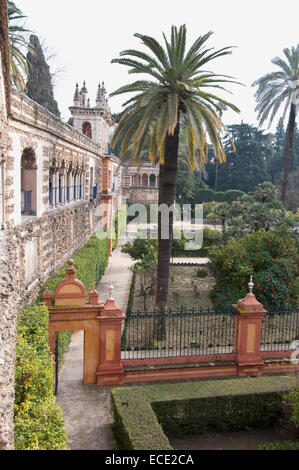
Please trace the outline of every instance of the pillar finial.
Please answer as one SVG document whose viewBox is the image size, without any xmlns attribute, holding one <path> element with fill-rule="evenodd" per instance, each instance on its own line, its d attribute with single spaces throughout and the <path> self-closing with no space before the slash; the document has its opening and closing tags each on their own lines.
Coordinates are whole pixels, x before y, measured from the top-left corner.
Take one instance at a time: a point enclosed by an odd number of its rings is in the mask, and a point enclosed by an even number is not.
<svg viewBox="0 0 299 470">
<path fill-rule="evenodd" d="M 114 288 L 112 284 L 112 282 L 108 289 L 109 295 L 108 300 L 114 300 L 113 294 L 114 292 Z"/>
<path fill-rule="evenodd" d="M 71 279 L 74 280 L 75 278 L 76 270 L 74 266 L 74 262 L 73 259 L 69 259 L 68 262 L 68 266 L 66 270 L 67 279 Z"/>
<path fill-rule="evenodd" d="M 248 295 L 252 296 L 254 295 L 252 291 L 253 291 L 254 284 L 253 281 L 253 277 L 251 274 L 250 278 L 250 282 L 248 283 L 249 289 L 250 291 Z"/>
</svg>

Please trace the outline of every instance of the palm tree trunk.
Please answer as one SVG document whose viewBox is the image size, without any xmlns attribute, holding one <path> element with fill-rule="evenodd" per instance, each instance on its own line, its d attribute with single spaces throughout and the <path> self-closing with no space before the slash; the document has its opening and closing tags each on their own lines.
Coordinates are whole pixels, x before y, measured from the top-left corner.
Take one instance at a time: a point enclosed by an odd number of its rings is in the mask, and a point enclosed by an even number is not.
<svg viewBox="0 0 299 470">
<path fill-rule="evenodd" d="M 288 181 L 288 177 L 290 172 L 291 164 L 292 151 L 293 147 L 294 135 L 295 124 L 296 114 L 296 105 L 292 102 L 291 106 L 288 124 L 287 129 L 285 146 L 284 151 L 284 171 L 282 180 L 281 191 L 281 199 L 284 205 L 286 204 L 286 198 Z"/>
<path fill-rule="evenodd" d="M 167 135 L 165 142 L 165 164 L 160 166 L 159 206 L 162 204 L 166 204 L 169 208 L 175 203 L 177 170 L 179 135 L 179 124 L 177 124 L 174 135 Z M 172 240 L 173 228 L 173 212 L 169 212 L 169 231 L 167 239 L 163 239 L 161 230 L 162 224 L 161 212 L 159 210 L 158 217 L 158 257 L 157 280 L 156 305 L 161 311 L 165 312 L 167 308 L 168 298 L 169 272 Z"/>
</svg>

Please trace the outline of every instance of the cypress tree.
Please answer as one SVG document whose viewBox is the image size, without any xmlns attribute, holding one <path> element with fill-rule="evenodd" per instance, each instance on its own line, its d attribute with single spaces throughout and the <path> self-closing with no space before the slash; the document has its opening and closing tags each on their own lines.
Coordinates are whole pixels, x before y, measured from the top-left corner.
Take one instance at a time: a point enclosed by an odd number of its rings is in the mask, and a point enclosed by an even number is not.
<svg viewBox="0 0 299 470">
<path fill-rule="evenodd" d="M 30 43 L 31 47 L 27 54 L 28 73 L 27 94 L 30 98 L 60 118 L 60 114 L 57 103 L 54 98 L 52 79 L 50 72 L 50 69 L 45 59 L 43 51 L 37 36 L 31 34 L 30 39 Z"/>
</svg>

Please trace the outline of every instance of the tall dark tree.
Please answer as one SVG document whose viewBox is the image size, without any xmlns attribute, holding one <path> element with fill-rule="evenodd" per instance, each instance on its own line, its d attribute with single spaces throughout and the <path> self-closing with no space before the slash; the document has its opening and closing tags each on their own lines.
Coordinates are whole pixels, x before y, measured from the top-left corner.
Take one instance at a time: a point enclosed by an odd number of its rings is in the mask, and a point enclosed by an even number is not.
<svg viewBox="0 0 299 470">
<path fill-rule="evenodd" d="M 227 159 L 224 163 L 219 165 L 218 170 L 218 182 L 217 189 L 223 191 L 233 189 L 241 190 L 245 192 L 250 192 L 256 185 L 271 178 L 268 172 L 268 164 L 273 154 L 273 146 L 272 142 L 273 136 L 270 134 L 265 134 L 255 127 L 248 124 L 242 123 L 243 124 L 227 126 L 233 139 L 234 147 L 228 138 L 224 142 Z M 210 187 L 214 187 L 215 175 L 215 157 L 213 156 L 210 162 L 206 167 L 208 178 L 207 182 Z"/>
<path fill-rule="evenodd" d="M 31 47 L 27 54 L 28 74 L 28 80 L 26 88 L 27 88 L 26 92 L 29 97 L 54 114 L 60 117 L 60 114 L 57 103 L 54 98 L 52 79 L 49 67 L 47 63 L 39 40 L 37 36 L 31 34 L 30 39 L 30 43 Z"/>
<path fill-rule="evenodd" d="M 279 68 L 277 71 L 264 75 L 253 83 L 252 86 L 259 86 L 255 94 L 257 102 L 256 110 L 258 113 L 258 117 L 261 126 L 268 119 L 270 126 L 279 109 L 284 103 L 284 114 L 289 113 L 284 150 L 284 167 L 281 185 L 281 199 L 284 204 L 286 201 L 286 194 L 289 174 L 291 169 L 291 164 L 296 117 L 298 104 L 299 82 L 299 45 L 290 49 L 286 48 L 283 50 L 284 58 L 276 57 L 271 62 Z"/>
<path fill-rule="evenodd" d="M 211 142 L 217 157 L 222 161 L 225 157 L 221 136 L 224 127 L 218 115 L 221 103 L 238 112 L 235 106 L 214 94 L 212 90 L 222 89 L 223 82 L 233 82 L 229 77 L 219 76 L 207 70 L 214 59 L 231 53 L 230 46 L 216 51 L 206 47 L 206 43 L 212 33 L 210 32 L 198 38 L 187 52 L 186 49 L 186 28 L 184 24 L 181 28 L 172 27 L 170 41 L 164 36 L 165 47 L 152 37 L 140 34 L 135 34 L 150 53 L 137 50 L 126 50 L 121 53 L 121 58 L 111 61 L 131 67 L 129 72 L 148 75 L 151 80 L 140 80 L 120 88 L 110 96 L 126 93 L 136 93 L 124 105 L 126 109 L 120 114 L 118 124 L 111 143 L 114 148 L 127 127 L 127 131 L 121 145 L 121 156 L 132 141 L 132 157 L 136 162 L 144 146 L 147 137 L 150 133 L 149 154 L 151 160 L 155 161 L 157 154 L 160 156 L 159 205 L 164 204 L 170 209 L 174 203 L 176 194 L 176 183 L 181 122 L 185 125 L 188 138 L 188 160 L 193 171 L 198 160 L 198 168 L 207 157 L 208 147 L 207 139 Z M 173 221 L 173 211 L 170 210 L 168 238 L 161 236 L 161 213 L 158 219 L 158 260 L 156 305 L 163 309 L 167 308 L 170 256 L 171 252 Z"/>
</svg>

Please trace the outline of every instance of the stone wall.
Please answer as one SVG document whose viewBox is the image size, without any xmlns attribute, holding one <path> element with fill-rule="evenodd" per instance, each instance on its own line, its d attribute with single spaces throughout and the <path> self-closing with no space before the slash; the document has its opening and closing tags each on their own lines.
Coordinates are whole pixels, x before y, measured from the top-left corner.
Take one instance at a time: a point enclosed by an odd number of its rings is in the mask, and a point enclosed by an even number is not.
<svg viewBox="0 0 299 470">
<path fill-rule="evenodd" d="M 13 414 L 14 392 L 14 366 L 15 344 L 15 317 L 13 310 L 15 299 L 9 295 L 12 287 L 12 283 L 9 270 L 5 269 L 5 265 L 1 256 L 2 250 L 2 240 L 1 227 L 4 220 L 0 220 L 0 270 L 1 284 L 4 284 L 5 288 L 0 290 L 0 450 L 5 449 L 11 449 L 13 445 Z M 7 12 L 7 7 L 6 2 L 2 1 L 0 3 L 0 170 L 3 177 L 3 168 L 6 163 L 9 142 L 7 114 L 9 110 L 9 85 L 10 81 L 9 72 L 9 62 Z M 0 193 L 4 190 L 2 186 Z M 2 177 L 0 181 L 3 185 Z"/>
<path fill-rule="evenodd" d="M 126 198 L 126 202 L 132 204 L 137 204 L 135 203 L 144 204 L 158 204 L 159 197 L 158 188 L 154 187 L 147 187 L 137 188 L 133 187 L 135 188 L 122 188 L 122 195 Z"/>
</svg>

